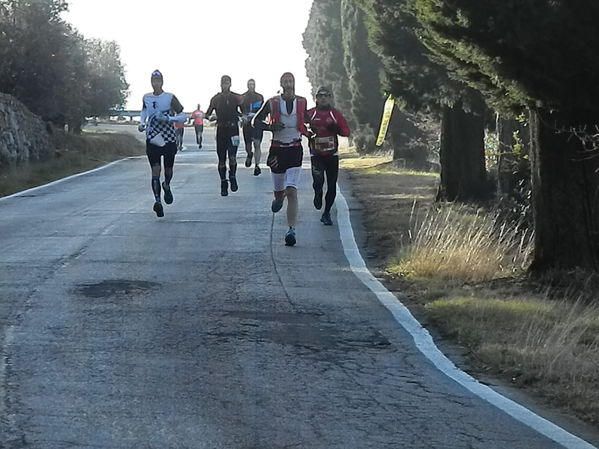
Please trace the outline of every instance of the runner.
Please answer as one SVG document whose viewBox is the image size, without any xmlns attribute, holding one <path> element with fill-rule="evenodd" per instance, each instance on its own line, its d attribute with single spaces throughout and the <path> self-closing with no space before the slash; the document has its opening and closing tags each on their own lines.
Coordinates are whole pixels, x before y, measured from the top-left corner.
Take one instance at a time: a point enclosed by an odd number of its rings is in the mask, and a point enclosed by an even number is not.
<svg viewBox="0 0 599 449">
<path fill-rule="evenodd" d="M 190 116 L 190 120 L 193 124 L 195 132 L 196 138 L 196 142 L 198 146 L 198 150 L 202 148 L 203 131 L 205 114 L 201 109 L 199 102 L 197 108 Z"/>
<path fill-rule="evenodd" d="M 274 198 L 270 209 L 276 214 L 282 207 L 286 196 L 287 200 L 287 220 L 289 228 L 285 235 L 285 246 L 292 246 L 296 244 L 296 233 L 295 229 L 298 213 L 298 207 L 297 188 L 302 165 L 303 151 L 301 143 L 302 135 L 309 135 L 304 122 L 307 103 L 306 99 L 295 95 L 295 80 L 293 74 L 287 72 L 281 76 L 280 83 L 283 90 L 282 94 L 274 97 L 267 101 L 253 119 L 253 126 L 258 128 L 272 131 L 272 142 L 267 160 L 267 164 L 271 169 L 274 187 Z M 269 116 L 268 124 L 264 121 Z"/>
<path fill-rule="evenodd" d="M 320 210 L 322 206 L 323 187 L 326 173 L 327 189 L 325 200 L 325 208 L 320 220 L 325 225 L 333 225 L 330 214 L 336 195 L 336 186 L 339 168 L 338 145 L 338 135 L 347 137 L 350 133 L 346 120 L 339 111 L 331 106 L 331 92 L 326 87 L 320 87 L 316 94 L 316 107 L 307 111 L 306 120 L 313 134 L 309 141 L 311 156 L 312 175 L 313 179 L 314 198 L 313 202 L 316 209 Z"/>
<path fill-rule="evenodd" d="M 215 95 L 211 100 L 206 114 L 212 121 L 211 114 L 216 111 L 216 143 L 218 159 L 218 170 L 221 181 L 221 196 L 228 196 L 228 183 L 226 173 L 226 161 L 228 155 L 229 161 L 229 179 L 231 186 L 231 191 L 234 192 L 238 190 L 238 184 L 236 179 L 237 159 L 236 161 L 237 150 L 239 143 L 239 119 L 241 116 L 241 103 L 242 99 L 240 95 L 230 91 L 231 83 L 231 78 L 227 75 L 221 76 L 221 92 Z"/>
<path fill-rule="evenodd" d="M 158 217 L 164 217 L 164 212 L 161 200 L 161 186 L 160 182 L 161 168 L 161 158 L 164 158 L 164 171 L 165 179 L 162 185 L 164 192 L 164 200 L 166 204 L 170 204 L 174 201 L 170 186 L 170 182 L 173 176 L 173 171 L 175 156 L 177 149 L 175 130 L 172 122 L 185 122 L 186 116 L 183 112 L 183 108 L 176 96 L 171 93 L 164 92 L 162 88 L 163 84 L 163 74 L 156 69 L 151 76 L 151 83 L 153 92 L 144 95 L 142 109 L 140 116 L 140 124 L 138 128 L 140 132 L 146 131 L 146 151 L 151 168 L 152 176 L 151 184 L 155 199 L 153 209 Z"/>
<path fill-rule="evenodd" d="M 244 114 L 243 135 L 244 136 L 245 148 L 247 155 L 245 163 L 245 167 L 250 167 L 252 163 L 252 157 L 254 157 L 255 165 L 253 176 L 260 176 L 261 170 L 259 166 L 261 158 L 261 149 L 260 147 L 263 135 L 263 130 L 254 128 L 251 124 L 251 121 L 256 112 L 260 109 L 264 101 L 264 97 L 255 91 L 255 81 L 251 78 L 247 83 L 248 91 L 243 94 L 242 110 Z M 252 145 L 255 150 L 252 152 Z"/>
</svg>

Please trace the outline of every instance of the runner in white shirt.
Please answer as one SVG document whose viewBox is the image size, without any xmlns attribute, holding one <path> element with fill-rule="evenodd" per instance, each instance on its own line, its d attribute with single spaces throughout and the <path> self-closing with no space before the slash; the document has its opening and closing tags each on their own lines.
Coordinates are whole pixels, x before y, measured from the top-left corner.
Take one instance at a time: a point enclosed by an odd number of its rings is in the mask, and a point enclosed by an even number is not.
<svg viewBox="0 0 599 449">
<path fill-rule="evenodd" d="M 156 69 L 151 76 L 151 81 L 153 92 L 144 95 L 139 128 L 140 133 L 146 131 L 146 151 L 151 168 L 152 176 L 151 184 L 155 202 L 153 208 L 158 217 L 164 217 L 164 209 L 161 202 L 161 185 L 160 181 L 161 171 L 161 159 L 164 158 L 164 181 L 162 185 L 164 192 L 164 200 L 166 204 L 172 204 L 173 196 L 170 187 L 170 182 L 173 176 L 173 168 L 177 146 L 174 122 L 180 122 L 184 123 L 187 117 L 183 112 L 183 108 L 176 96 L 171 93 L 164 92 L 162 88 L 163 84 L 163 74 Z"/>
</svg>

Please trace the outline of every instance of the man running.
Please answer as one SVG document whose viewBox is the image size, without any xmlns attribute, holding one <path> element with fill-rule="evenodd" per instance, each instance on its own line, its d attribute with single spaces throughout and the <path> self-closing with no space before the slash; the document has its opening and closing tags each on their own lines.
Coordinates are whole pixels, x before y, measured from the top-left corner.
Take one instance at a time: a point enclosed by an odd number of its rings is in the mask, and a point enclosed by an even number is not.
<svg viewBox="0 0 599 449">
<path fill-rule="evenodd" d="M 285 198 L 287 198 L 287 219 L 289 228 L 285 235 L 285 246 L 292 246 L 296 244 L 296 234 L 295 229 L 298 213 L 298 205 L 297 188 L 302 165 L 303 151 L 301 143 L 302 135 L 309 135 L 304 123 L 307 106 L 306 99 L 295 94 L 295 80 L 293 74 L 288 72 L 281 75 L 280 84 L 283 91 L 281 95 L 272 98 L 266 102 L 253 119 L 253 126 L 272 131 L 272 141 L 267 160 L 267 164 L 271 169 L 274 187 L 274 197 L 271 207 L 273 213 L 277 212 L 282 208 Z M 268 124 L 264 121 L 269 116 Z"/>
<path fill-rule="evenodd" d="M 227 156 L 229 159 L 229 180 L 232 192 L 238 191 L 238 184 L 236 178 L 237 162 L 236 158 L 239 141 L 239 119 L 241 116 L 241 105 L 242 99 L 240 95 L 230 91 L 231 83 L 231 77 L 225 74 L 221 78 L 221 92 L 217 94 L 211 99 L 209 107 L 205 116 L 210 117 L 212 113 L 216 111 L 216 143 L 218 159 L 218 170 L 221 181 L 221 196 L 228 196 L 228 183 L 226 173 L 226 164 Z"/>
<path fill-rule="evenodd" d="M 259 166 L 261 158 L 261 149 L 260 147 L 263 135 L 263 130 L 254 128 L 251 123 L 252 118 L 261 107 L 264 101 L 264 97 L 255 91 L 255 81 L 251 78 L 247 83 L 248 91 L 241 95 L 243 99 L 242 106 L 242 110 L 244 115 L 243 134 L 247 158 L 246 156 L 245 166 L 250 167 L 252 163 L 252 159 L 254 156 L 255 166 L 253 176 L 257 176 L 262 172 Z M 252 145 L 255 150 L 252 152 Z"/>
<path fill-rule="evenodd" d="M 201 106 L 198 102 L 197 109 L 190 114 L 190 119 L 194 127 L 196 138 L 196 142 L 198 146 L 198 150 L 202 148 L 203 131 L 204 127 L 204 123 L 205 113 L 201 110 Z"/>
<path fill-rule="evenodd" d="M 331 106 L 331 92 L 325 87 L 320 87 L 316 93 L 316 106 L 306 112 L 306 120 L 313 135 L 309 138 L 314 195 L 313 203 L 316 209 L 320 210 L 322 206 L 323 187 L 326 173 L 327 189 L 325 200 L 325 207 L 320 220 L 324 225 L 333 225 L 330 214 L 336 195 L 336 186 L 339 168 L 338 145 L 338 135 L 347 137 L 350 133 L 346 120 L 339 111 Z"/>
<path fill-rule="evenodd" d="M 185 122 L 186 116 L 183 112 L 183 107 L 175 95 L 163 91 L 163 74 L 156 69 L 151 76 L 151 84 L 154 92 L 143 95 L 142 110 L 140 116 L 140 124 L 138 128 L 140 132 L 146 131 L 146 151 L 151 168 L 152 177 L 151 184 L 155 200 L 153 209 L 158 217 L 164 217 L 164 212 L 161 200 L 161 186 L 160 182 L 161 168 L 161 158 L 164 158 L 164 171 L 165 179 L 162 185 L 164 192 L 164 200 L 166 204 L 170 204 L 174 201 L 170 186 L 170 182 L 173 176 L 173 171 L 175 156 L 177 149 L 175 130 L 173 126 L 173 122 Z"/>
</svg>

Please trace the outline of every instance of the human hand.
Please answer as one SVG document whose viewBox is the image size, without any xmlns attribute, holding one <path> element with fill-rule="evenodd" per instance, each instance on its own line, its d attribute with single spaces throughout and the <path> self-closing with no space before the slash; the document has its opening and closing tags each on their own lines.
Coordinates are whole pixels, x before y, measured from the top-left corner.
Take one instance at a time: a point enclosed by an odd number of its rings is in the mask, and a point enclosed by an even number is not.
<svg viewBox="0 0 599 449">
<path fill-rule="evenodd" d="M 213 122 L 217 120 L 217 118 L 216 114 L 213 114 L 207 119 L 211 122 Z"/>
<path fill-rule="evenodd" d="M 169 122 L 170 120 L 170 118 L 168 114 L 166 113 L 159 112 L 155 114 L 155 119 L 160 122 Z"/>
<path fill-rule="evenodd" d="M 281 122 L 276 122 L 270 125 L 270 130 L 273 131 L 279 131 L 285 128 L 285 125 Z"/>
<path fill-rule="evenodd" d="M 138 131 L 140 132 L 144 132 L 146 128 L 145 124 L 141 123 L 138 126 Z"/>
</svg>

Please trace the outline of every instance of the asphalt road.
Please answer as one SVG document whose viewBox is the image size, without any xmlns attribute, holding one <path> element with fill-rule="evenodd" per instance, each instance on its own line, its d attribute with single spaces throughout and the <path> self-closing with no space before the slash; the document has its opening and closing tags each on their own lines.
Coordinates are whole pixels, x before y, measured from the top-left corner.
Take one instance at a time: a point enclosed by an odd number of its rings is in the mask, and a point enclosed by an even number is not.
<svg viewBox="0 0 599 449">
<path fill-rule="evenodd" d="M 204 150 L 196 150 L 189 128 L 186 132 L 187 149 L 178 155 L 172 185 L 175 202 L 165 207 L 165 217 L 159 220 L 152 211 L 149 167 L 145 158 L 133 159 L 0 201 L 0 448 L 64 449 L 69 448 L 225 448 L 230 449 L 325 448 L 551 449 L 563 447 L 481 399 L 438 370 L 416 347 L 412 338 L 350 269 L 340 238 L 337 220 L 332 228 L 320 225 L 318 212 L 311 207 L 310 174 L 305 170 L 299 194 L 301 221 L 297 228 L 297 247 L 284 247 L 284 213 L 270 213 L 271 183 L 268 168 L 257 178 L 240 165 L 238 192 L 221 198 L 211 129 L 206 132 Z"/>
</svg>

